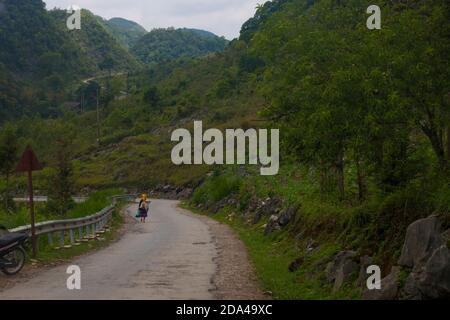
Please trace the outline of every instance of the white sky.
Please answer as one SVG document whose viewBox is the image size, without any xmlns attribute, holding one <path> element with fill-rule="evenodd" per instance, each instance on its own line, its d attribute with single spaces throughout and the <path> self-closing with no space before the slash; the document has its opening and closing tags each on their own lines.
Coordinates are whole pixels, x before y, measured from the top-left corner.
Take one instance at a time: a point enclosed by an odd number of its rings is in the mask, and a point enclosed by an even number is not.
<svg viewBox="0 0 450 320">
<path fill-rule="evenodd" d="M 257 3 L 263 3 L 267 0 L 43 0 L 47 5 L 47 9 L 59 8 L 66 9 L 71 5 L 76 5 L 82 8 L 86 8 L 94 13 L 107 19 L 115 17 L 119 17 L 134 21 L 140 24 L 149 31 L 155 28 L 161 28 L 172 27 L 179 28 L 184 27 L 202 29 L 213 32 L 220 36 L 224 36 L 228 39 L 232 39 L 238 37 L 240 29 L 243 23 L 254 15 Z"/>
</svg>

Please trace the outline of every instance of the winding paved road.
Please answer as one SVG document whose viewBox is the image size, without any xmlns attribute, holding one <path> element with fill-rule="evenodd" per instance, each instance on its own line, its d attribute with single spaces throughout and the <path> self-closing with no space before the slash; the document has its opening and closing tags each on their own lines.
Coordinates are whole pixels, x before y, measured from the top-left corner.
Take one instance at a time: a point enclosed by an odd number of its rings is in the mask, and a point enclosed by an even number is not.
<svg viewBox="0 0 450 320">
<path fill-rule="evenodd" d="M 213 299 L 213 286 L 211 280 L 217 270 L 213 260 L 217 255 L 217 250 L 207 224 L 200 219 L 183 214 L 183 210 L 178 208 L 176 201 L 154 200 L 150 206 L 150 220 L 147 224 L 135 223 L 127 224 L 127 231 L 120 240 L 97 252 L 76 259 L 69 265 L 78 265 L 81 269 L 81 290 L 69 291 L 66 287 L 67 276 L 66 271 L 69 264 L 59 266 L 42 272 L 28 280 L 22 281 L 11 288 L 0 293 L 0 299 L 49 299 L 53 300 L 70 299 L 104 300 L 113 299 Z M 127 214 L 133 216 L 137 209 L 137 204 L 127 208 Z"/>
</svg>

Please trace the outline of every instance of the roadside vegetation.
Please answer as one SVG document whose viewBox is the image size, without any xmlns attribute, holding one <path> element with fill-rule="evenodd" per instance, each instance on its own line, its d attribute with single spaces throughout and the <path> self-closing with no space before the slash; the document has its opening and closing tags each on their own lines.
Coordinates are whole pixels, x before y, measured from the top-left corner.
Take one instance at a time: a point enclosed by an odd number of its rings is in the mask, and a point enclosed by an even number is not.
<svg viewBox="0 0 450 320">
<path fill-rule="evenodd" d="M 115 195 L 119 195 L 123 192 L 119 189 L 110 189 L 92 193 L 85 202 L 76 204 L 74 204 L 73 208 L 69 210 L 62 215 L 49 211 L 47 203 L 35 203 L 36 222 L 71 219 L 85 217 L 96 213 L 111 204 L 111 196 Z M 14 212 L 7 212 L 3 210 L 0 210 L 0 225 L 2 225 L 9 229 L 30 224 L 30 215 L 27 203 L 16 203 Z"/>
<path fill-rule="evenodd" d="M 441 189 L 442 183 L 447 180 L 435 180 L 427 185 L 412 184 L 406 189 L 402 189 L 384 196 L 373 186 L 370 198 L 363 202 L 355 201 L 353 195 L 343 200 L 336 194 L 322 194 L 314 172 L 294 166 L 284 166 L 280 175 L 273 177 L 262 177 L 252 172 L 254 168 L 237 168 L 223 172 L 217 171 L 211 175 L 184 205 L 197 213 L 206 214 L 215 219 L 231 226 L 245 243 L 264 290 L 272 292 L 275 299 L 359 299 L 363 288 L 358 282 L 358 274 L 354 275 L 352 280 L 337 290 L 327 281 L 325 272 L 326 266 L 337 253 L 344 250 L 353 250 L 361 257 L 366 255 L 374 258 L 373 263 L 382 266 L 383 274 L 387 274 L 399 257 L 408 225 L 420 218 L 424 218 L 432 214 L 439 214 L 446 223 L 446 228 L 450 227 L 450 189 Z M 280 214 L 291 207 L 294 213 L 287 225 L 267 232 L 271 216 Z"/>
<path fill-rule="evenodd" d="M 82 242 L 69 248 L 64 248 L 56 249 L 56 243 L 52 247 L 48 242 L 47 236 L 38 237 L 38 254 L 36 259 L 30 259 L 31 255 L 31 246 L 25 247 L 28 252 L 27 262 L 32 263 L 33 267 L 37 267 L 69 261 L 73 258 L 92 251 L 101 249 L 107 246 L 116 240 L 120 233 L 120 229 L 124 221 L 124 218 L 121 212 L 127 204 L 118 202 L 112 214 L 109 224 L 109 231 L 104 233 L 96 239 L 88 242 Z M 62 216 L 49 212 L 46 204 L 41 203 L 37 203 L 35 208 L 36 214 L 36 221 L 38 222 L 79 218 L 92 215 L 111 204 L 111 197 L 115 195 L 119 195 L 123 192 L 117 188 L 95 192 L 84 202 L 76 205 Z M 30 220 L 29 211 L 27 205 L 21 204 L 17 204 L 15 213 L 0 211 L 0 224 L 9 229 L 30 224 Z M 66 243 L 70 242 L 69 236 L 66 232 Z"/>
</svg>

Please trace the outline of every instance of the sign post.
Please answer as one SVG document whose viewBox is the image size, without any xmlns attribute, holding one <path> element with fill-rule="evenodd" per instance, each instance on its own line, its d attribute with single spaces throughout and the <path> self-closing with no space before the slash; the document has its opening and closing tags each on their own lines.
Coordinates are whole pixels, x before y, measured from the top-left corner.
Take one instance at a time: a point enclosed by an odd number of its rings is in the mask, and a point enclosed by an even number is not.
<svg viewBox="0 0 450 320">
<path fill-rule="evenodd" d="M 35 258 L 37 253 L 37 242 L 35 228 L 35 218 L 34 205 L 33 192 L 32 171 L 42 170 L 42 167 L 37 158 L 31 147 L 27 146 L 15 171 L 18 172 L 28 172 L 28 182 L 29 200 L 29 204 L 31 220 L 31 228 L 32 248 L 33 258 Z"/>
</svg>

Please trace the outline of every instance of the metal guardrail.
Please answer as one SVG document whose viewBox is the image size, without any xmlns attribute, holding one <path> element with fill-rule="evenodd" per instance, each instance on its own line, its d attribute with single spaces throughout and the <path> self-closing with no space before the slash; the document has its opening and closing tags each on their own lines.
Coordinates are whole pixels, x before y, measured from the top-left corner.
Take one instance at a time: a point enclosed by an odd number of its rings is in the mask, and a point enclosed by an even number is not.
<svg viewBox="0 0 450 320">
<path fill-rule="evenodd" d="M 53 246 L 53 235 L 57 233 L 59 236 L 59 247 L 67 247 L 94 239 L 100 234 L 104 233 L 108 226 L 109 220 L 118 201 L 123 200 L 134 201 L 138 195 L 134 194 L 130 194 L 128 195 L 113 196 L 111 205 L 103 209 L 97 213 L 86 217 L 74 219 L 40 222 L 35 225 L 35 231 L 36 237 L 47 235 L 49 245 Z M 31 225 L 15 228 L 10 230 L 10 232 L 16 232 L 25 233 L 31 236 Z M 70 241 L 70 245 L 65 246 L 66 240 L 66 232 L 68 235 L 68 241 Z M 75 238 L 75 233 L 77 233 L 77 238 Z"/>
</svg>

